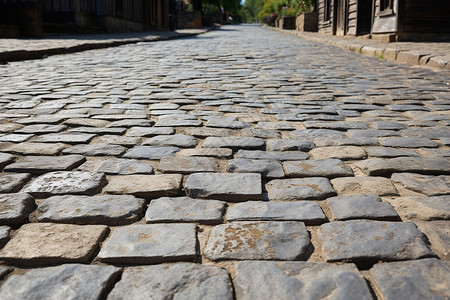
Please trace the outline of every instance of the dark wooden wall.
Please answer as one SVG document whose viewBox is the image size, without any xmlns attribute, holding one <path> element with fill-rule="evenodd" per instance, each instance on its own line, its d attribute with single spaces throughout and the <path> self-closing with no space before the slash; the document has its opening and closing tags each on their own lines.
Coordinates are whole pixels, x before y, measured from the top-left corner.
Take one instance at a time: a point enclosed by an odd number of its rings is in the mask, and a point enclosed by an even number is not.
<svg viewBox="0 0 450 300">
<path fill-rule="evenodd" d="M 325 10 L 325 0 L 319 0 L 317 1 L 318 7 L 318 26 L 319 32 L 327 34 L 333 34 L 333 23 L 334 17 L 333 19 L 334 11 L 334 0 L 327 0 L 330 1 L 330 21 L 326 21 L 324 20 Z"/>
<path fill-rule="evenodd" d="M 108 17 L 112 19 L 127 21 L 143 25 L 143 29 L 162 29 L 168 27 L 168 0 L 42 0 L 43 12 L 47 19 L 53 21 L 57 20 L 62 21 L 61 19 L 71 20 L 70 14 L 81 14 L 89 16 L 92 18 L 101 17 Z M 110 20 L 108 24 L 112 22 Z"/>
<path fill-rule="evenodd" d="M 356 35 L 357 33 L 357 25 L 358 13 L 357 8 L 358 4 L 358 0 L 349 0 L 348 3 L 347 12 L 348 12 L 347 16 L 346 29 L 346 34 L 349 35 Z"/>
<path fill-rule="evenodd" d="M 450 33 L 450 0 L 404 0 L 404 4 L 400 3 L 399 10 L 403 11 L 400 21 L 399 31 L 407 32 L 434 33 Z"/>
</svg>

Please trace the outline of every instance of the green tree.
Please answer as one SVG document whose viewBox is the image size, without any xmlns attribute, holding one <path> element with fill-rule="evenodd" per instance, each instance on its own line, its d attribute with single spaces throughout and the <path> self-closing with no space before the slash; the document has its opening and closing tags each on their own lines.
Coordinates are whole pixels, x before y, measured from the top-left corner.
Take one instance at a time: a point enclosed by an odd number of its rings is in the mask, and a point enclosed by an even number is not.
<svg viewBox="0 0 450 300">
<path fill-rule="evenodd" d="M 259 12 L 263 9 L 264 1 L 265 0 L 246 0 L 244 4 L 243 8 L 247 21 L 254 21 L 258 20 L 258 16 Z"/>
</svg>

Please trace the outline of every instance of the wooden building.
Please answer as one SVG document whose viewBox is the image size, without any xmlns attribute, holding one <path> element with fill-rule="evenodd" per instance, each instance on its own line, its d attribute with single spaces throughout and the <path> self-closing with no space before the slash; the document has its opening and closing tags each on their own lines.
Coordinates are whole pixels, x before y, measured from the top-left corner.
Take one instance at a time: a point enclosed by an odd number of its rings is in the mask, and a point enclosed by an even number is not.
<svg viewBox="0 0 450 300">
<path fill-rule="evenodd" d="M 375 37 L 379 36 L 389 41 L 418 40 L 448 40 L 450 36 L 450 0 L 374 0 L 375 11 L 372 28 L 372 35 Z"/>
<path fill-rule="evenodd" d="M 113 32 L 122 31 L 139 31 L 155 29 L 162 30 L 169 29 L 169 0 L 0 0 L 0 20 L 1 18 L 1 11 L 8 12 L 8 15 L 15 14 L 18 16 L 8 18 L 9 25 L 15 25 L 21 27 L 26 26 L 22 23 L 14 21 L 26 19 L 31 15 L 36 19 L 40 19 L 36 24 L 40 23 L 43 28 L 41 31 L 54 30 L 63 32 L 74 28 L 100 30 Z M 28 31 L 21 29 L 22 33 Z M 2 23 L 7 25 L 7 21 Z"/>
<path fill-rule="evenodd" d="M 447 37 L 450 32 L 450 4 L 449 0 L 335 0 L 318 0 L 318 24 L 319 32 L 328 34 L 339 35 L 362 35 L 371 34 L 373 38 L 380 38 L 388 41 L 407 40 L 434 39 L 441 37 Z"/>
<path fill-rule="evenodd" d="M 149 29 L 163 29 L 168 27 L 168 0 L 42 0 L 42 14 L 44 23 L 63 24 L 74 24 L 78 26 L 91 26 L 103 28 L 109 31 L 139 31 Z"/>
</svg>

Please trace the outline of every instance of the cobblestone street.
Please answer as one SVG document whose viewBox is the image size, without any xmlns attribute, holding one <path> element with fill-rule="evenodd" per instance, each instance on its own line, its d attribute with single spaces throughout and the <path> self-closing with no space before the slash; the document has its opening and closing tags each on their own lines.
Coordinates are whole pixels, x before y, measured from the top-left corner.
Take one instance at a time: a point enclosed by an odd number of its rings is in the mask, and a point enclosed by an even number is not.
<svg viewBox="0 0 450 300">
<path fill-rule="evenodd" d="M 0 262 L 0 299 L 386 299 L 450 299 L 450 71 L 438 71 L 392 63 L 251 25 L 229 26 L 194 37 L 128 45 L 0 65 Z"/>
</svg>

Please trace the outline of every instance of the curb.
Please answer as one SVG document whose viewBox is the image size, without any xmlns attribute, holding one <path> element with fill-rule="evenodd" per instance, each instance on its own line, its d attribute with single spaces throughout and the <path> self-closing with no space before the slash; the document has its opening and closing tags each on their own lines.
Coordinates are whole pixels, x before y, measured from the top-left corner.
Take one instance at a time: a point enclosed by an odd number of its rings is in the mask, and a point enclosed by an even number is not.
<svg viewBox="0 0 450 300">
<path fill-rule="evenodd" d="M 105 38 L 106 41 L 91 42 L 87 42 L 68 47 L 59 47 L 31 50 L 16 50 L 0 52 L 0 64 L 5 64 L 9 62 L 38 59 L 42 59 L 52 55 L 57 55 L 74 53 L 88 50 L 101 49 L 129 44 L 135 44 L 141 42 L 151 42 L 196 36 L 219 28 L 221 27 L 213 27 L 202 28 L 196 32 L 181 32 L 171 31 L 160 34 L 153 32 L 142 32 L 143 37 L 138 37 L 118 39 L 109 39 Z M 111 37 L 115 36 L 111 33 Z"/>
<path fill-rule="evenodd" d="M 412 50 L 399 49 L 389 44 L 383 44 L 370 40 L 364 40 L 371 43 L 373 45 L 368 45 L 355 38 L 347 37 L 324 36 L 317 33 L 306 33 L 294 30 L 287 30 L 263 25 L 264 28 L 300 37 L 301 38 L 315 42 L 332 45 L 343 49 L 367 56 L 377 57 L 375 58 L 383 59 L 397 63 L 406 63 L 417 66 L 443 70 L 450 70 L 450 55 L 434 55 L 429 52 L 423 52 Z"/>
</svg>

